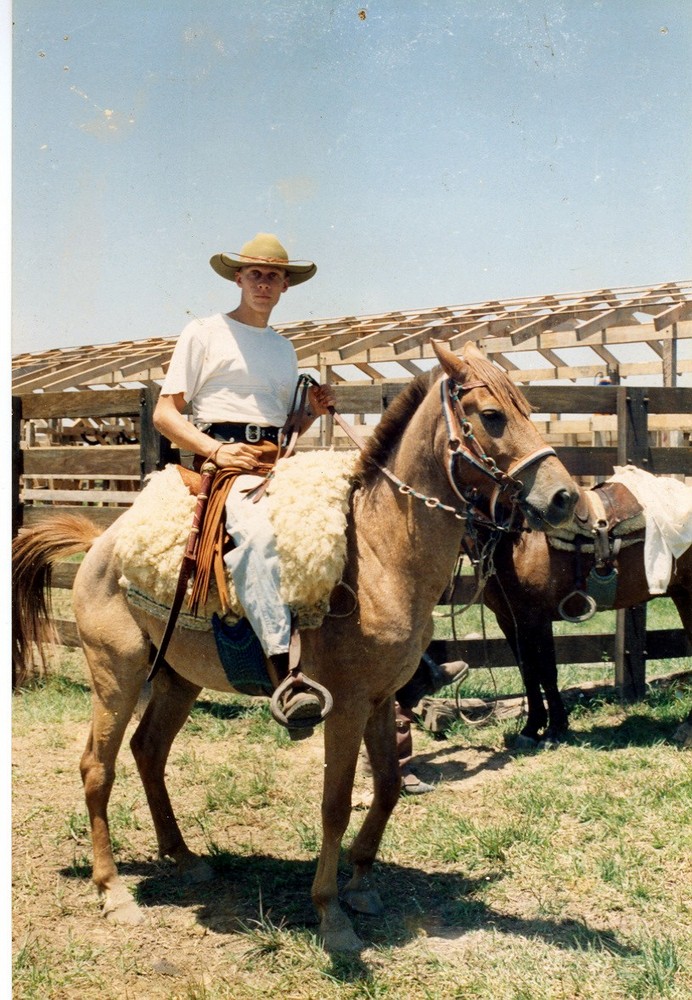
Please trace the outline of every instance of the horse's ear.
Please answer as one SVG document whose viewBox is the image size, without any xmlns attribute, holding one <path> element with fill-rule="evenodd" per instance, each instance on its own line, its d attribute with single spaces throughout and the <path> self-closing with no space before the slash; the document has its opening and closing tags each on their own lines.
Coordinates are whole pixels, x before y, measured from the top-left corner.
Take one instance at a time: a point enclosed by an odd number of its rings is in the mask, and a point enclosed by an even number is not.
<svg viewBox="0 0 692 1000">
<path fill-rule="evenodd" d="M 455 381 L 463 383 L 468 376 L 468 366 L 465 361 L 455 355 L 442 341 L 431 339 L 430 343 L 438 360 L 446 374 Z M 466 353 L 466 346 L 463 352 Z"/>
</svg>

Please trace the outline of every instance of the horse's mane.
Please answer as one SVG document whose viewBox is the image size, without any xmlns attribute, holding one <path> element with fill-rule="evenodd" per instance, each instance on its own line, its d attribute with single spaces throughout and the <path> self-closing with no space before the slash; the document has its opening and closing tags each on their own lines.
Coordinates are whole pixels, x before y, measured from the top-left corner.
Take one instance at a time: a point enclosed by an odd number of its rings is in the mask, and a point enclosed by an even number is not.
<svg viewBox="0 0 692 1000">
<path fill-rule="evenodd" d="M 424 372 L 416 376 L 395 398 L 385 411 L 379 423 L 366 441 L 356 469 L 356 478 L 364 486 L 378 471 L 379 466 L 385 464 L 393 448 L 399 441 L 404 431 L 428 392 L 439 369 L 429 373 Z"/>
<path fill-rule="evenodd" d="M 464 359 L 470 368 L 469 376 L 471 380 L 483 381 L 494 396 L 509 409 L 515 407 L 523 417 L 529 417 L 532 412 L 532 408 L 523 394 L 502 369 L 482 356 L 478 355 L 470 355 Z"/>
<path fill-rule="evenodd" d="M 357 480 L 364 486 L 375 475 L 379 467 L 385 464 L 408 424 L 439 375 L 441 370 L 439 366 L 431 371 L 418 374 L 393 401 L 385 411 L 381 420 L 368 439 L 362 452 L 356 471 Z M 471 354 L 464 359 L 468 367 L 470 381 L 481 381 L 486 384 L 490 392 L 508 409 L 515 407 L 522 416 L 528 417 L 532 412 L 530 404 L 504 371 L 481 355 Z"/>
</svg>

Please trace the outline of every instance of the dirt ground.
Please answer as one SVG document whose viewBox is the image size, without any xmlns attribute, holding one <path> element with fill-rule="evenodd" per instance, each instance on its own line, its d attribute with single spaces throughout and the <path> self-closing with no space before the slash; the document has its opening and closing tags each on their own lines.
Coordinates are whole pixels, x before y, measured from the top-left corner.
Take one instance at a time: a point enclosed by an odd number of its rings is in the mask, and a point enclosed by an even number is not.
<svg viewBox="0 0 692 1000">
<path fill-rule="evenodd" d="M 251 804 L 241 804 L 236 816 L 213 835 L 224 853 L 217 879 L 202 885 L 181 887 L 170 863 L 159 861 L 150 817 L 129 748 L 121 750 L 110 816 L 122 815 L 116 834 L 120 870 L 129 888 L 137 887 L 146 922 L 135 928 L 114 927 L 101 917 L 96 891 L 90 880 L 91 851 L 78 766 L 86 736 L 86 723 L 47 726 L 37 721 L 13 736 L 13 952 L 40 968 L 44 963 L 51 985 L 50 996 L 173 996 L 173 982 L 213 983 L 218 976 L 228 979 L 247 948 L 247 937 L 238 933 L 239 923 L 251 926 L 260 912 L 276 925 L 318 929 L 309 894 L 315 863 L 315 850 L 296 850 L 295 836 L 287 836 L 283 823 L 295 823 L 295 808 L 273 829 L 261 828 Z M 206 855 L 208 845 L 198 817 L 203 814 L 202 790 L 185 778 L 190 768 L 209 773 L 232 762 L 232 747 L 227 740 L 209 740 L 183 730 L 174 747 L 168 767 L 169 785 L 189 847 Z M 513 765 L 511 755 L 487 748 L 459 747 L 445 741 L 423 740 L 415 767 L 422 780 L 445 783 L 445 796 L 463 793 L 468 800 L 476 786 Z M 290 788 L 287 800 L 300 793 L 300 809 L 306 826 L 318 831 L 322 739 L 320 735 L 277 749 L 276 758 Z M 436 952 L 458 949 L 459 943 L 436 932 L 435 904 L 431 899 L 426 933 L 434 938 Z M 247 853 L 233 855 L 234 841 L 246 846 L 252 840 L 257 874 L 248 875 Z M 426 802 L 402 799 L 395 815 L 400 823 L 407 808 L 426 809 Z M 354 801 L 368 798 L 369 780 L 358 775 Z M 62 974 L 66 977 L 64 988 L 55 988 Z"/>
</svg>

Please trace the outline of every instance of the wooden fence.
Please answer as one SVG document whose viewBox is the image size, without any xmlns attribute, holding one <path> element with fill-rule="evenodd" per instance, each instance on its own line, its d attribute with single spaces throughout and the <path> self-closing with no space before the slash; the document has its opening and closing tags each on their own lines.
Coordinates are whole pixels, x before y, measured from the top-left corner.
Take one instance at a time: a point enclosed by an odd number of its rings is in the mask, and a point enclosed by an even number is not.
<svg viewBox="0 0 692 1000">
<path fill-rule="evenodd" d="M 13 397 L 13 529 L 68 510 L 77 510 L 106 527 L 131 504 L 144 477 L 180 455 L 153 430 L 152 415 L 158 388 L 45 393 Z M 692 450 L 689 431 L 692 412 L 692 388 L 533 386 L 522 388 L 537 414 L 538 422 L 570 473 L 581 480 L 608 478 L 616 465 L 633 464 L 656 474 L 676 475 L 692 480 Z M 613 661 L 615 684 L 626 698 L 640 697 L 645 691 L 646 660 L 692 656 L 692 646 L 681 629 L 646 631 L 646 604 L 618 613 L 615 633 L 556 637 L 558 663 L 594 664 Z M 363 425 L 378 418 L 405 383 L 386 380 L 378 385 L 344 384 L 335 387 L 337 410 Z M 473 667 L 515 665 L 512 651 L 503 639 L 434 640 L 430 652 L 439 660 L 464 658 Z M 323 419 L 317 435 L 309 440 L 310 445 L 344 447 L 349 444 L 328 417 Z M 77 567 L 66 562 L 53 574 L 55 587 L 70 587 Z M 79 645 L 73 622 L 60 621 L 58 625 L 64 645 Z M 466 580 L 454 598 L 462 602 L 471 596 L 471 580 Z M 675 447 L 661 445 L 661 437 L 678 441 Z M 589 442 L 583 439 L 590 422 L 594 429 Z M 673 435 L 651 428 L 675 428 Z"/>
</svg>

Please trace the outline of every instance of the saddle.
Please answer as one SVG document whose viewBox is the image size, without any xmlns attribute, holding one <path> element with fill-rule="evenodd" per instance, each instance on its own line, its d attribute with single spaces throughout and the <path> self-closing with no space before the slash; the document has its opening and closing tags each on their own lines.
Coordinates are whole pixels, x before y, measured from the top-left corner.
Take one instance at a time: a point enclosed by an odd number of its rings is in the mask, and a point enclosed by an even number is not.
<svg viewBox="0 0 692 1000">
<path fill-rule="evenodd" d="M 617 558 L 622 548 L 637 543 L 643 543 L 645 535 L 645 518 L 643 508 L 631 491 L 621 482 L 607 481 L 581 493 L 571 524 L 567 527 L 547 533 L 548 543 L 555 548 L 575 553 L 577 588 L 562 601 L 559 609 L 562 619 L 573 622 L 585 621 L 597 611 L 613 608 L 617 587 Z M 585 609 L 576 615 L 568 613 L 567 606 L 574 597 L 583 600 Z M 593 555 L 594 564 L 585 580 L 582 568 L 581 554 Z"/>
<path fill-rule="evenodd" d="M 574 523 L 579 527 L 574 537 L 585 536 L 593 537 L 592 550 L 594 555 L 596 566 L 600 568 L 617 555 L 625 539 L 629 545 L 635 541 L 643 541 L 645 525 L 643 517 L 643 508 L 631 491 L 621 482 L 604 482 L 581 494 L 574 515 Z M 581 544 L 581 551 L 589 551 L 589 547 Z"/>
</svg>

